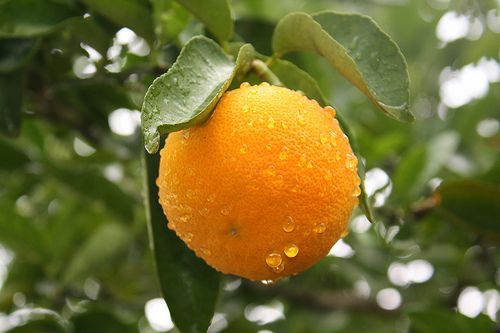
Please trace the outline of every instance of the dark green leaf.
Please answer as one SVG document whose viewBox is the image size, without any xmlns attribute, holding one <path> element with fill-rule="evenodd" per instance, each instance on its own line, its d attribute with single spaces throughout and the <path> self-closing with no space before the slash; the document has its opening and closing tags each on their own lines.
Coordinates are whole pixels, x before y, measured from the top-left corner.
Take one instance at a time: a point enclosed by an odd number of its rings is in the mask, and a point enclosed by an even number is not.
<svg viewBox="0 0 500 333">
<path fill-rule="evenodd" d="M 0 130 L 5 134 L 11 136 L 18 136 L 21 122 L 21 109 L 23 101 L 24 81 L 24 70 L 21 69 L 7 73 L 0 73 Z"/>
<path fill-rule="evenodd" d="M 253 57 L 254 52 L 253 47 L 248 44 L 242 45 L 235 64 L 217 44 L 206 37 L 199 36 L 191 39 L 183 48 L 177 60 L 167 73 L 157 78 L 149 88 L 145 96 L 141 114 L 143 134 L 146 148 L 150 153 L 155 153 L 159 148 L 160 134 L 181 130 L 203 122 L 210 116 L 211 112 L 222 95 L 226 91 L 237 72 L 247 70 Z"/>
<path fill-rule="evenodd" d="M 0 73 L 4 72 L 8 72 L 16 70 L 24 66 L 29 59 L 33 54 L 36 49 L 37 44 L 37 40 L 33 39 L 27 39 L 14 38 L 10 39 L 0 39 Z"/>
<path fill-rule="evenodd" d="M 77 314 L 71 319 L 74 329 L 74 333 L 106 332 L 107 333 L 130 333 L 137 332 L 137 329 L 130 325 L 125 323 L 112 313 L 107 311 L 93 309 L 83 313 Z"/>
<path fill-rule="evenodd" d="M 488 234 L 493 234 L 500 235 L 500 199 L 500 186 L 491 184 L 479 182 L 474 180 L 462 180 L 453 182 L 445 182 L 438 188 L 437 192 L 440 203 L 438 207 L 439 211 L 443 213 L 450 218 L 478 231 Z"/>
<path fill-rule="evenodd" d="M 186 246 L 175 234 L 167 228 L 167 221 L 158 202 L 158 190 L 155 182 L 158 176 L 159 160 L 159 154 L 151 155 L 144 152 L 143 157 L 144 161 L 146 200 L 146 210 L 150 242 L 154 257 L 162 294 L 168 304 L 172 318 L 178 329 L 183 333 L 202 333 L 206 332 L 213 314 L 219 290 L 220 274 L 216 272 L 207 265 L 190 250 Z"/>
<path fill-rule="evenodd" d="M 0 156 L 8 156 L 8 158 L 0 158 L 0 169 L 9 170 L 19 170 L 25 167 L 30 161 L 29 157 L 23 151 L 12 144 L 11 143 L 0 138 Z"/>
<path fill-rule="evenodd" d="M 111 31 L 106 30 L 95 17 L 92 16 L 84 18 L 78 20 L 74 20 L 68 27 L 72 36 L 75 41 L 89 45 L 96 50 L 102 55 L 106 55 L 108 49 L 111 45 L 112 39 L 115 32 L 113 28 Z"/>
<path fill-rule="evenodd" d="M 127 249 L 131 240 L 130 232 L 124 225 L 113 223 L 105 224 L 96 230 L 93 235 L 89 238 L 79 251 L 77 252 L 69 263 L 63 279 L 64 283 L 69 283 L 83 280 L 91 275 L 96 273 L 104 267 L 109 267 L 110 262 L 117 260 Z"/>
<path fill-rule="evenodd" d="M 105 1 L 97 0 L 82 0 L 82 2 L 94 11 L 118 25 L 129 28 L 145 39 L 150 43 L 153 43 L 154 39 L 154 33 L 152 23 L 152 16 L 151 9 L 143 1 L 137 0 L 109 0 Z"/>
<path fill-rule="evenodd" d="M 208 29 L 211 32 L 219 39 L 223 41 L 229 39 L 233 32 L 233 22 L 231 16 L 231 12 L 228 0 L 213 0 L 209 1 L 203 0 L 175 0 L 187 9 L 197 17 Z"/>
<path fill-rule="evenodd" d="M 493 332 L 495 323 L 484 315 L 483 314 L 476 318 L 470 318 L 456 312 L 434 309 L 432 311 L 413 313 L 410 314 L 411 328 L 417 333 L 487 333 Z"/>
<path fill-rule="evenodd" d="M 280 56 L 291 51 L 305 51 L 317 53 L 327 59 L 329 63 L 366 95 L 381 110 L 395 119 L 403 121 L 412 121 L 414 117 L 409 110 L 409 80 L 406 62 L 398 47 L 376 24 L 371 18 L 357 14 L 344 14 L 328 11 L 311 16 L 304 13 L 292 13 L 283 18 L 276 26 L 273 37 L 273 49 L 276 55 Z"/>
<path fill-rule="evenodd" d="M 4 0 L 0 2 L 0 37 L 27 37 L 36 36 L 48 33 L 61 26 L 63 22 L 71 18 L 83 15 L 80 11 L 67 5 L 61 3 L 57 1 L 47 0 L 42 1 L 38 0 Z"/>
</svg>

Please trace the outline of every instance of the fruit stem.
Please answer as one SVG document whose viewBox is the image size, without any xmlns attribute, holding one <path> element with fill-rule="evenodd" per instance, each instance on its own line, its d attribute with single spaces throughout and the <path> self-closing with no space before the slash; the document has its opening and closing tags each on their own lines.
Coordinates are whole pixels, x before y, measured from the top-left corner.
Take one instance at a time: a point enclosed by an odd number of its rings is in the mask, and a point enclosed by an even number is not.
<svg viewBox="0 0 500 333">
<path fill-rule="evenodd" d="M 259 78 L 270 83 L 271 84 L 277 86 L 284 86 L 282 82 L 279 79 L 269 68 L 263 61 L 256 59 L 252 61 L 251 68 Z"/>
</svg>

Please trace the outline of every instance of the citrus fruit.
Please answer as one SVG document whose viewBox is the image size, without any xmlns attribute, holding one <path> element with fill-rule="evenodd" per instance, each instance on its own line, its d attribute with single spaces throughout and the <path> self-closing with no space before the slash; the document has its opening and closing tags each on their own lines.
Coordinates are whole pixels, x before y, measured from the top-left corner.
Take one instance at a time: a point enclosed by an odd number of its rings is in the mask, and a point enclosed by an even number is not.
<svg viewBox="0 0 500 333">
<path fill-rule="evenodd" d="M 196 254 L 217 270 L 255 280 L 273 280 L 303 271 L 326 255 L 334 244 L 345 234 L 349 217 L 358 200 L 360 180 L 357 174 L 357 161 L 331 107 L 322 108 L 316 101 L 310 100 L 298 92 L 264 83 L 253 87 L 244 82 L 240 88 L 224 93 L 211 116 L 205 123 L 169 135 L 162 150 L 158 181 L 160 202 L 169 221 L 168 225 Z"/>
</svg>

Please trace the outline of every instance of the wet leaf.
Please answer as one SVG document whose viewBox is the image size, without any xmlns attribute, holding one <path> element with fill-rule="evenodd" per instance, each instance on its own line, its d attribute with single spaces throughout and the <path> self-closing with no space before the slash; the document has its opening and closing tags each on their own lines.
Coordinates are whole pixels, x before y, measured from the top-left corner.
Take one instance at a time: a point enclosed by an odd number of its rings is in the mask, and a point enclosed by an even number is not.
<svg viewBox="0 0 500 333">
<path fill-rule="evenodd" d="M 278 22 L 273 35 L 273 48 L 275 55 L 279 56 L 292 51 L 306 51 L 316 53 L 324 57 L 337 70 L 360 90 L 381 110 L 392 118 L 402 121 L 413 121 L 414 117 L 409 110 L 409 80 L 406 62 L 398 47 L 390 37 L 382 31 L 374 21 L 369 17 L 357 14 L 343 14 L 330 11 L 312 15 L 304 13 L 291 13 Z"/>
<path fill-rule="evenodd" d="M 149 88 L 145 96 L 142 111 L 142 128 L 146 149 L 151 153 L 155 153 L 159 148 L 161 134 L 184 129 L 203 122 L 208 118 L 219 99 L 229 86 L 235 75 L 240 71 L 247 71 L 254 54 L 253 46 L 247 44 L 243 45 L 240 49 L 236 62 L 232 61 L 216 43 L 205 37 L 199 36 L 191 39 L 183 48 L 177 60 L 167 73 L 157 78 Z"/>
</svg>

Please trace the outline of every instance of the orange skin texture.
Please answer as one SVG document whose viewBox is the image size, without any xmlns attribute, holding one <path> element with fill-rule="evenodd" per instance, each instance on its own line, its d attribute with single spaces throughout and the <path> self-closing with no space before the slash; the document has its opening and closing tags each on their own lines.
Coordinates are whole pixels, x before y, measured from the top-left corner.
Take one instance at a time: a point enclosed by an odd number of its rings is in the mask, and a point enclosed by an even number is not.
<svg viewBox="0 0 500 333">
<path fill-rule="evenodd" d="M 196 254 L 217 270 L 227 274 L 233 274 L 252 280 L 274 280 L 304 271 L 327 254 L 333 245 L 346 233 L 348 220 L 358 201 L 360 179 L 357 174 L 356 160 L 346 137 L 340 128 L 333 107 L 323 108 L 316 102 L 294 91 L 264 83 L 257 86 L 243 85 L 239 88 L 225 93 L 216 107 L 210 119 L 203 124 L 169 135 L 162 150 L 158 181 L 160 202 L 169 221 L 168 225 Z M 293 257 L 286 256 L 285 247 L 292 245 L 298 247 L 298 253 Z M 266 259 L 271 253 L 279 254 L 279 259 L 275 254 L 269 265 Z"/>
</svg>

